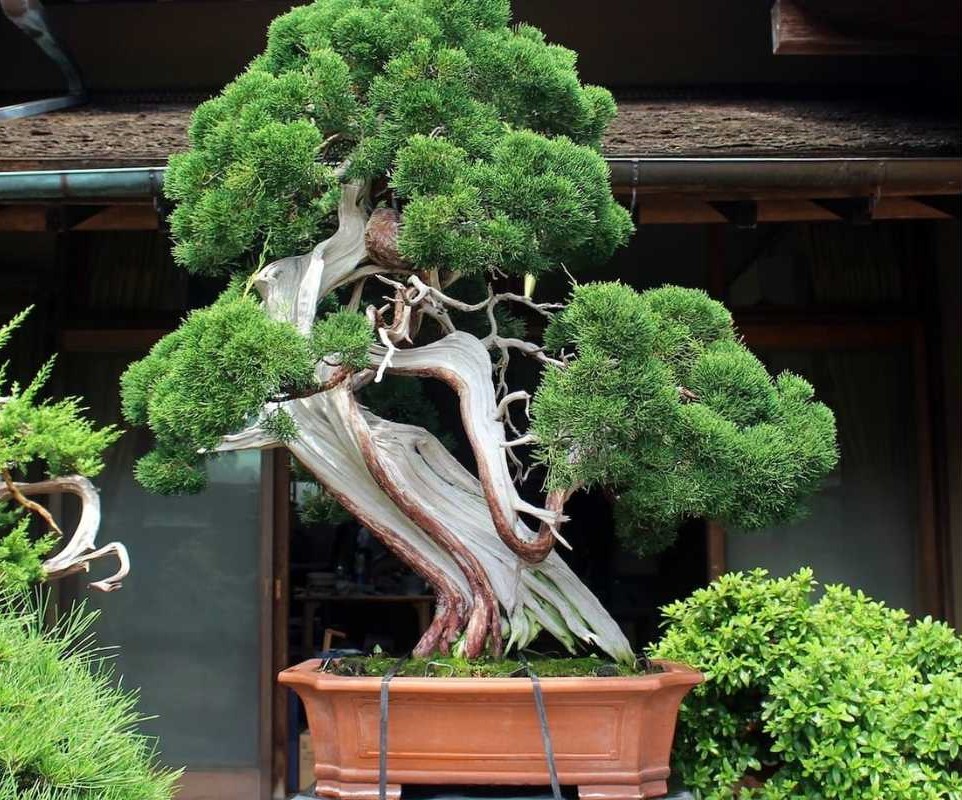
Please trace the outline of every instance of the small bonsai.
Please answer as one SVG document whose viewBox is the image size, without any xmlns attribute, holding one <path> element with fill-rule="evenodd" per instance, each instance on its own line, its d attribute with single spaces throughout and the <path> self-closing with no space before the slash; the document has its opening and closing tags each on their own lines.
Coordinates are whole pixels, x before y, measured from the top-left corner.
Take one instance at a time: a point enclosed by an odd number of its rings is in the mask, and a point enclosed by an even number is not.
<svg viewBox="0 0 962 800">
<path fill-rule="evenodd" d="M 128 569 L 128 557 L 124 545 L 114 542 L 97 549 L 95 541 L 100 521 L 99 495 L 89 479 L 103 469 L 102 452 L 121 435 L 113 426 L 98 428 L 85 418 L 78 398 L 68 398 L 55 402 L 39 399 L 51 374 L 55 360 L 51 357 L 26 387 L 7 380 L 8 362 L 0 363 L 0 587 L 21 588 L 39 580 L 88 570 L 90 562 L 107 554 L 115 554 L 121 564 L 114 575 L 90 585 L 106 592 L 118 588 Z M 36 495 L 71 493 L 80 499 L 82 507 L 78 525 L 68 541 L 61 541 L 64 534 L 47 509 L 31 498 Z M 0 328 L 0 349 L 4 346 L 29 313 L 29 307 Z M 39 519 L 46 530 L 40 537 L 31 537 L 29 529 L 32 519 Z M 46 473 L 42 480 L 29 481 L 27 476 Z"/>
<path fill-rule="evenodd" d="M 693 690 L 682 706 L 674 753 L 674 768 L 702 800 L 723 800 L 734 796 L 772 800 L 785 798 L 942 800 L 962 796 L 962 639 L 947 625 L 927 619 L 911 623 L 906 613 L 888 608 L 842 586 L 828 586 L 820 600 L 812 598 L 817 586 L 809 569 L 783 579 L 772 579 L 762 570 L 723 576 L 714 585 L 666 608 L 667 630 L 653 655 L 685 662 L 704 672 L 708 681 Z"/>
<path fill-rule="evenodd" d="M 572 51 L 550 44 L 530 25 L 511 26 L 508 0 L 325 0 L 291 10 L 271 24 L 266 50 L 222 94 L 197 108 L 189 131 L 191 150 L 171 158 L 164 189 L 177 205 L 170 218 L 176 261 L 194 273 L 223 276 L 229 287 L 211 307 L 194 312 L 123 377 L 123 410 L 128 422 L 152 429 L 157 447 L 137 464 L 136 477 L 149 489 L 164 493 L 199 491 L 205 484 L 203 461 L 216 451 L 286 446 L 332 500 L 352 514 L 433 587 L 438 600 L 434 619 L 414 655 L 452 652 L 469 658 L 523 647 L 544 629 L 574 651 L 580 643 L 598 647 L 620 662 L 633 663 L 632 649 L 616 623 L 553 550 L 563 540 L 564 504 L 579 489 L 605 486 L 614 494 L 619 534 L 646 553 L 664 548 L 686 517 L 706 517 L 749 529 L 789 519 L 836 461 L 834 419 L 803 379 L 786 373 L 774 380 L 741 343 L 726 309 L 700 291 L 668 286 L 641 293 L 621 284 L 574 283 L 567 304 L 536 302 L 530 290 L 538 275 L 600 264 L 630 237 L 630 215 L 614 200 L 598 143 L 616 108 L 608 91 L 579 83 Z M 400 421 L 364 405 L 366 387 L 400 376 L 437 379 L 455 391 L 471 456 L 458 460 L 420 419 Z M 509 386 L 509 355 L 531 358 L 543 371 L 533 390 Z M 534 464 L 544 480 L 545 497 L 524 482 Z M 541 343 L 524 334 L 525 322 L 544 327 Z"/>
</svg>

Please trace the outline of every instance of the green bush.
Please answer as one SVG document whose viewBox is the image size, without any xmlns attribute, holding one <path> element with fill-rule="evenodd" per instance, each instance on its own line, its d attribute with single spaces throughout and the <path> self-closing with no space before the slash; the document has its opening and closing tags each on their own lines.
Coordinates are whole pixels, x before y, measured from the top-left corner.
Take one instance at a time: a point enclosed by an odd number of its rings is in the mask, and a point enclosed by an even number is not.
<svg viewBox="0 0 962 800">
<path fill-rule="evenodd" d="M 4 800 L 170 800 L 178 774 L 158 767 L 152 741 L 134 730 L 141 718 L 135 710 L 136 695 L 118 688 L 104 656 L 93 648 L 89 630 L 97 615 L 78 607 L 52 628 L 44 628 L 42 607 L 20 593 L 0 593 L 0 797 Z"/>
<path fill-rule="evenodd" d="M 959 800 L 962 796 L 962 639 L 947 625 L 927 619 L 912 622 L 905 612 L 891 609 L 843 586 L 827 586 L 821 599 L 815 600 L 816 581 L 807 568 L 785 579 L 769 579 L 765 570 L 725 575 L 709 587 L 665 608 L 667 631 L 653 653 L 655 657 L 685 662 L 705 673 L 707 681 L 685 699 L 675 745 L 674 768 L 703 800 L 730 798 L 811 798 L 849 800 Z M 750 786 L 763 780 L 763 786 L 734 790 L 739 781 Z"/>
</svg>

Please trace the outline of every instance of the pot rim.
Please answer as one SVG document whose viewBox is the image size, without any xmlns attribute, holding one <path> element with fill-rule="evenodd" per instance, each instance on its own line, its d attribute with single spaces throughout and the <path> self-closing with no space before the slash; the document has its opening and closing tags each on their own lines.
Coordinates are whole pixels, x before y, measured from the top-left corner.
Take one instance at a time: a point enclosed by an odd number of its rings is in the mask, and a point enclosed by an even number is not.
<svg viewBox="0 0 962 800">
<path fill-rule="evenodd" d="M 645 675 L 604 677 L 590 676 L 544 677 L 539 680 L 545 693 L 587 692 L 647 692 L 669 687 L 692 687 L 705 681 L 703 674 L 681 663 L 654 659 L 653 663 L 662 667 L 664 671 Z M 514 677 L 395 677 L 390 682 L 392 694 L 432 692 L 437 694 L 462 693 L 468 690 L 477 693 L 518 694 L 531 694 L 531 682 Z M 293 688 L 302 687 L 328 692 L 379 693 L 382 682 L 381 676 L 344 676 L 318 671 L 324 660 L 314 658 L 288 668 L 278 674 L 278 681 Z"/>
</svg>

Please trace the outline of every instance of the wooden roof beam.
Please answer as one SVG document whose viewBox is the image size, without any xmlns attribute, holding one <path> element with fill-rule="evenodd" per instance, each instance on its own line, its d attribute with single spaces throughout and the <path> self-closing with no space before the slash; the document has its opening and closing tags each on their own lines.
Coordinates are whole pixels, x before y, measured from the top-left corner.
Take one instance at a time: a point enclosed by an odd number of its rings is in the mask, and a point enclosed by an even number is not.
<svg viewBox="0 0 962 800">
<path fill-rule="evenodd" d="M 864 224 L 875 221 L 924 219 L 945 220 L 953 218 L 953 200 L 957 216 L 959 196 L 905 197 L 860 198 L 811 200 L 807 199 L 764 198 L 734 202 L 704 200 L 684 195 L 642 195 L 637 198 L 635 206 L 636 222 L 641 225 L 662 224 L 732 224 L 742 227 L 752 227 L 752 222 L 759 224 L 782 222 L 847 222 L 851 224 Z"/>
<path fill-rule="evenodd" d="M 141 230 L 157 230 L 160 226 L 160 218 L 157 210 L 149 204 L 111 204 L 106 206 L 66 204 L 25 203 L 19 204 L 0 205 L 0 232 L 32 232 L 36 233 L 76 231 Z"/>
<path fill-rule="evenodd" d="M 885 55 L 954 53 L 959 51 L 959 0 L 846 0 L 840 3 L 829 0 L 775 0 L 771 12 L 773 52 L 777 55 Z"/>
</svg>

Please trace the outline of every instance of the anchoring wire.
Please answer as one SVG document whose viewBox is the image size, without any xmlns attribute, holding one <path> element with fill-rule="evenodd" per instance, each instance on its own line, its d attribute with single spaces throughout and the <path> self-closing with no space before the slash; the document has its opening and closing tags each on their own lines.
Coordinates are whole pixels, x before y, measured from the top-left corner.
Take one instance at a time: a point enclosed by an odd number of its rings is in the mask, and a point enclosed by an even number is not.
<svg viewBox="0 0 962 800">
<path fill-rule="evenodd" d="M 387 790 L 388 722 L 389 700 L 389 683 L 408 659 L 410 655 L 404 655 L 395 661 L 382 678 L 380 686 L 379 752 L 379 769 L 378 792 L 379 800 L 386 800 Z"/>
</svg>

